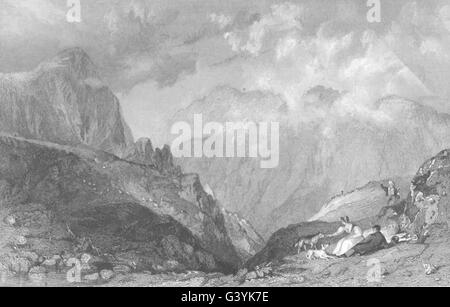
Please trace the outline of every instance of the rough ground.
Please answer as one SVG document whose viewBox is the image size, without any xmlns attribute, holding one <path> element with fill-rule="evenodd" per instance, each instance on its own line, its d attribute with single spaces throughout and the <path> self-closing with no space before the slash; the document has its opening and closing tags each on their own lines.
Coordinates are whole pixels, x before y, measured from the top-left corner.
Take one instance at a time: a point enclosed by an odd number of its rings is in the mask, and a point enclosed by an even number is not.
<svg viewBox="0 0 450 307">
<path fill-rule="evenodd" d="M 450 240 L 445 240 L 427 245 L 415 244 L 406 244 L 378 252 L 370 256 L 345 259 L 325 260 L 307 260 L 304 254 L 285 258 L 282 264 L 274 268 L 272 276 L 247 280 L 243 280 L 236 276 L 210 275 L 199 273 L 192 273 L 184 275 L 157 275 L 139 274 L 116 278 L 108 285 L 113 286 L 187 286 L 230 286 L 253 287 L 297 287 L 328 286 L 332 287 L 353 286 L 386 286 L 390 287 L 409 286 L 450 286 Z M 378 259 L 380 263 L 382 276 L 379 282 L 368 282 L 367 276 L 370 270 L 375 268 L 369 265 L 373 259 Z M 422 263 L 432 263 L 438 267 L 437 273 L 426 275 Z"/>
<path fill-rule="evenodd" d="M 280 265 L 274 266 L 271 274 L 262 278 L 250 279 L 251 273 L 247 274 L 248 278 L 237 275 L 209 274 L 193 271 L 184 273 L 154 274 L 147 272 L 124 274 L 118 274 L 108 282 L 102 281 L 75 283 L 66 282 L 65 274 L 48 274 L 45 279 L 35 282 L 31 280 L 15 277 L 0 285 L 47 286 L 99 286 L 128 287 L 132 286 L 143 287 L 223 287 L 227 286 L 234 287 L 342 287 L 363 286 L 376 287 L 380 286 L 389 287 L 412 286 L 416 287 L 439 286 L 450 286 L 450 239 L 425 244 L 405 244 L 381 251 L 369 256 L 330 260 L 307 260 L 304 254 L 286 257 Z M 377 281 L 369 282 L 367 276 L 370 271 L 376 272 L 375 260 L 380 260 L 381 278 Z M 427 276 L 422 263 L 430 263 L 437 266 L 437 272 Z"/>
</svg>

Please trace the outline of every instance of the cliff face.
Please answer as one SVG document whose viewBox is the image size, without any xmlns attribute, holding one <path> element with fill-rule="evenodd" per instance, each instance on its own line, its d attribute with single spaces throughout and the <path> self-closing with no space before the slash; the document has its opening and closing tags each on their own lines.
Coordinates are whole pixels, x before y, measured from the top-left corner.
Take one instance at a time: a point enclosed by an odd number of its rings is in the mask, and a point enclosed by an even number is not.
<svg viewBox="0 0 450 307">
<path fill-rule="evenodd" d="M 427 238 L 440 240 L 445 233 L 448 237 L 448 228 L 450 217 L 449 211 L 450 202 L 449 198 L 450 188 L 450 149 L 446 149 L 425 162 L 419 169 L 412 181 L 414 185 L 414 191 L 409 194 L 406 201 L 407 205 L 407 215 L 411 223 L 411 231 L 421 232 L 425 239 Z"/>
<path fill-rule="evenodd" d="M 398 176 L 411 176 L 415 171 L 416 166 L 436 152 L 450 145 L 450 116 L 437 112 L 432 109 L 399 97 L 388 97 L 375 103 L 367 114 L 343 114 L 336 99 L 337 93 L 323 88 L 313 89 L 312 93 L 319 99 L 313 104 L 305 104 L 305 112 L 318 119 L 309 121 L 294 119 L 295 125 L 286 105 L 280 97 L 258 92 L 243 93 L 233 89 L 220 88 L 201 100 L 195 102 L 176 116 L 174 121 L 191 121 L 195 113 L 203 114 L 203 122 L 252 121 L 280 121 L 280 165 L 273 169 L 261 169 L 257 159 L 208 159 L 184 158 L 179 161 L 186 171 L 195 170 L 213 189 L 217 198 L 227 210 L 238 213 L 251 222 L 266 239 L 277 229 L 309 219 L 333 196 L 353 190 L 371 181 L 377 181 Z M 375 114 L 373 119 L 369 114 Z"/>
<path fill-rule="evenodd" d="M 62 52 L 52 59 L 43 63 L 32 72 L 9 74 L 0 74 L 0 127 L 1 131 L 31 139 L 45 140 L 60 144 L 75 145 L 87 145 L 113 153 L 120 156 L 132 141 L 131 133 L 122 117 L 118 100 L 108 87 L 104 85 L 94 65 L 86 53 L 77 47 Z"/>
<path fill-rule="evenodd" d="M 247 260 L 257 253 L 264 247 L 265 243 L 264 239 L 261 237 L 249 222 L 241 217 L 237 214 L 228 212 L 223 208 L 223 214 L 225 218 L 225 225 L 231 240 L 236 250 L 240 256 L 244 261 Z"/>
</svg>

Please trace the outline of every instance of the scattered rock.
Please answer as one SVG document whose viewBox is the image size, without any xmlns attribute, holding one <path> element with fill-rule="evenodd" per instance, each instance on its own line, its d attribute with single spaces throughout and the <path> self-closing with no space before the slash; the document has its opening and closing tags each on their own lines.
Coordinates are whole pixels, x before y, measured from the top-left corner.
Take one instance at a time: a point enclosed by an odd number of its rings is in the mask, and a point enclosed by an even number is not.
<svg viewBox="0 0 450 307">
<path fill-rule="evenodd" d="M 114 273 L 119 274 L 126 274 L 131 272 L 131 268 L 129 266 L 123 265 L 118 265 L 113 268 Z"/>
<path fill-rule="evenodd" d="M 13 257 L 9 257 L 9 266 L 11 271 L 17 274 L 21 274 L 28 273 L 32 265 L 30 261 L 28 259 L 17 256 L 11 256 Z"/>
<path fill-rule="evenodd" d="M 438 269 L 435 265 L 431 264 L 423 264 L 424 270 L 426 275 L 431 275 L 436 273 Z"/>
<path fill-rule="evenodd" d="M 5 223 L 10 226 L 14 226 L 16 223 L 16 218 L 12 215 L 11 215 L 7 217 L 6 216 Z"/>
<path fill-rule="evenodd" d="M 97 281 L 100 277 L 99 273 L 94 273 L 93 274 L 85 275 L 84 278 L 86 281 Z"/>
<path fill-rule="evenodd" d="M 80 259 L 83 265 L 84 264 L 88 264 L 89 262 L 92 258 L 92 256 L 90 254 L 84 253 L 81 257 Z"/>
<path fill-rule="evenodd" d="M 100 273 L 101 278 L 104 280 L 109 280 L 113 278 L 115 274 L 113 271 L 109 270 L 102 270 Z"/>
<path fill-rule="evenodd" d="M 13 274 L 9 268 L 6 264 L 0 262 L 0 283 L 4 283 L 8 277 L 12 277 L 13 275 Z"/>
<path fill-rule="evenodd" d="M 258 276 L 256 272 L 250 272 L 246 274 L 246 280 L 252 280 L 258 278 Z"/>
<path fill-rule="evenodd" d="M 245 267 L 244 269 L 240 269 L 236 274 L 235 277 L 238 279 L 245 277 L 245 276 L 248 272 L 248 271 Z"/>
<path fill-rule="evenodd" d="M 29 260 L 34 264 L 38 263 L 40 259 L 40 257 L 37 253 L 29 251 L 25 251 L 25 252 L 20 253 L 20 256 Z"/>
<path fill-rule="evenodd" d="M 23 236 L 17 236 L 15 239 L 15 244 L 18 246 L 22 247 L 26 245 L 27 245 L 27 239 Z"/>
<path fill-rule="evenodd" d="M 29 277 L 32 282 L 39 283 L 43 281 L 46 277 L 47 272 L 45 268 L 41 266 L 37 266 L 32 268 L 31 268 L 28 274 Z"/>
<path fill-rule="evenodd" d="M 55 255 L 50 258 L 46 259 L 42 264 L 42 266 L 49 267 L 54 267 L 58 265 L 62 260 L 61 256 L 57 255 Z"/>
<path fill-rule="evenodd" d="M 180 269 L 180 263 L 178 261 L 174 260 L 169 260 L 165 262 L 163 266 L 163 270 L 168 271 L 173 271 L 179 269 Z"/>
</svg>

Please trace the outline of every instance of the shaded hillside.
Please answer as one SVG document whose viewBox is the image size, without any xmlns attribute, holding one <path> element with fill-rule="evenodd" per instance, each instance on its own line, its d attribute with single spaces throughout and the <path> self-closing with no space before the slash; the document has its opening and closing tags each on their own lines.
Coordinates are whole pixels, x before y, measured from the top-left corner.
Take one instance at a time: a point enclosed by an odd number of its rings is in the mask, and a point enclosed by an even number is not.
<svg viewBox="0 0 450 307">
<path fill-rule="evenodd" d="M 71 255 L 76 252 L 76 243 L 82 239 L 92 243 L 90 253 L 110 254 L 127 263 L 135 263 L 138 269 L 174 271 L 189 269 L 211 271 L 232 271 L 238 267 L 240 260 L 228 236 L 221 211 L 202 189 L 197 176 L 189 175 L 170 176 L 162 174 L 153 167 L 121 160 L 112 155 L 80 148 L 76 149 L 43 142 L 31 141 L 20 138 L 1 136 L 0 141 L 0 199 L 3 216 L 12 215 L 17 222 L 12 229 L 24 236 L 29 243 L 29 249 L 40 254 L 59 254 L 62 250 Z M 5 242 L 6 248 L 12 242 Z"/>
</svg>

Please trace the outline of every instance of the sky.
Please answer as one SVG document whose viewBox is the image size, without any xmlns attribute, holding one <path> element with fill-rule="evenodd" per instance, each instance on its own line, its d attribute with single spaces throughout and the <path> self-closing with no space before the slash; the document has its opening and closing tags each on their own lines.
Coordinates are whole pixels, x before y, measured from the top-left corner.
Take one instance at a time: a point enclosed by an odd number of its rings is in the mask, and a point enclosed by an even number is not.
<svg viewBox="0 0 450 307">
<path fill-rule="evenodd" d="M 63 49 L 77 46 L 87 51 L 114 92 L 120 99 L 125 117 L 136 138 L 146 136 L 150 137 L 158 144 L 164 143 L 168 121 L 175 112 L 204 97 L 219 87 L 228 86 L 244 92 L 253 91 L 282 97 L 294 114 L 302 114 L 305 94 L 309 89 L 320 85 L 343 93 L 339 102 L 342 111 L 382 121 L 384 115 L 372 111 L 373 102 L 385 96 L 396 95 L 430 104 L 442 111 L 450 111 L 450 86 L 450 0 L 411 1 L 407 0 L 380 0 L 380 22 L 370 23 L 367 18 L 368 6 L 366 0 L 312 0 L 296 1 L 252 0 L 81 0 L 81 23 L 69 23 L 65 17 L 69 9 L 66 0 L 0 0 L 0 72 L 4 73 L 31 70 L 44 60 L 50 58 Z"/>
</svg>

